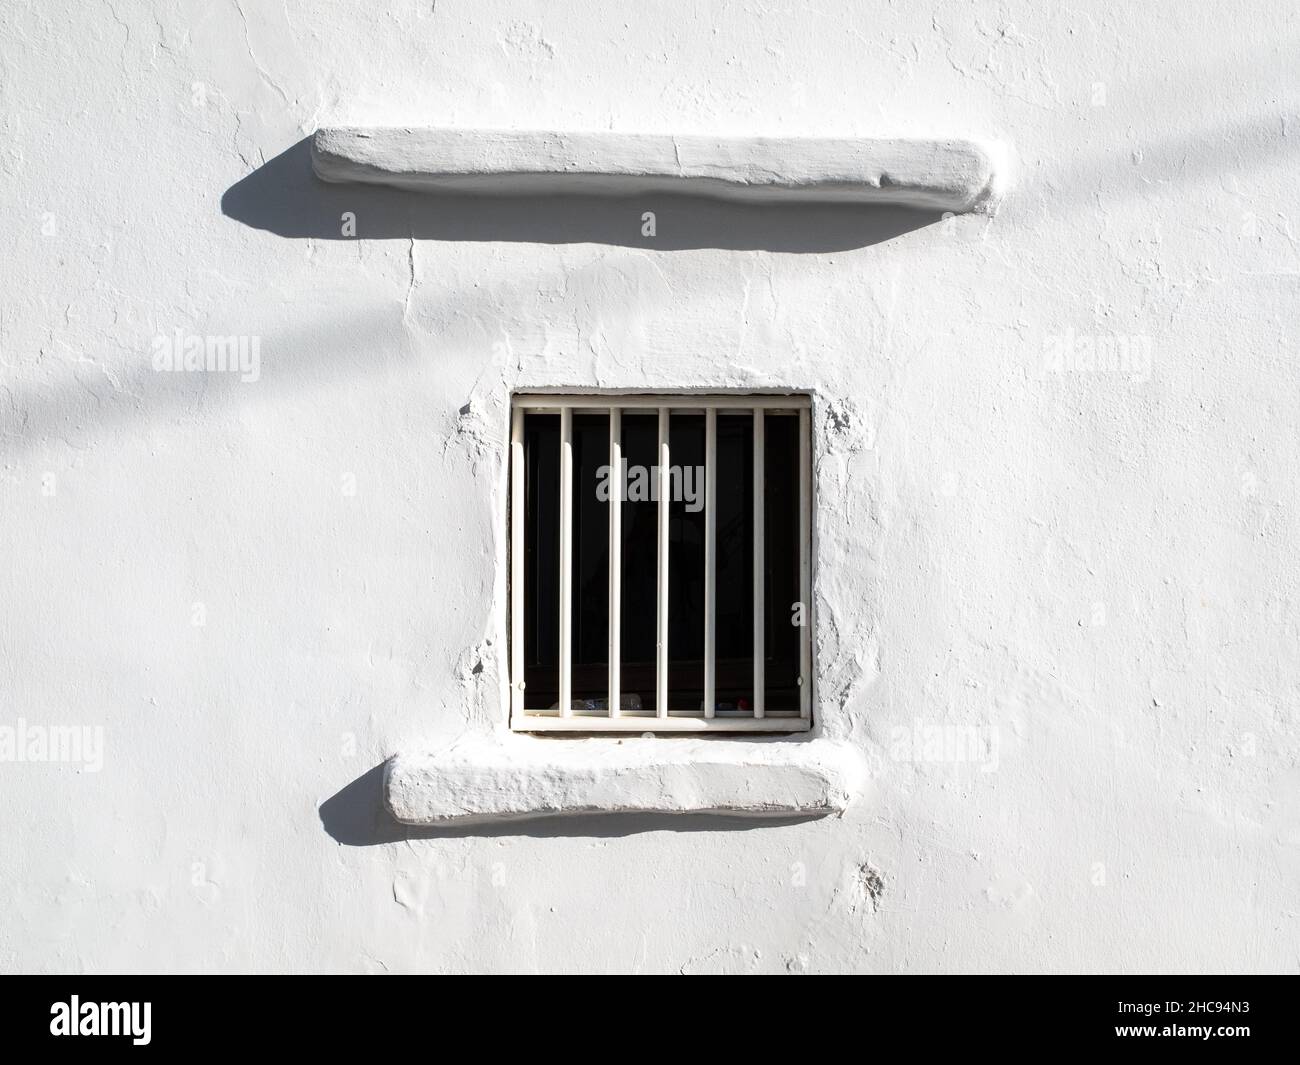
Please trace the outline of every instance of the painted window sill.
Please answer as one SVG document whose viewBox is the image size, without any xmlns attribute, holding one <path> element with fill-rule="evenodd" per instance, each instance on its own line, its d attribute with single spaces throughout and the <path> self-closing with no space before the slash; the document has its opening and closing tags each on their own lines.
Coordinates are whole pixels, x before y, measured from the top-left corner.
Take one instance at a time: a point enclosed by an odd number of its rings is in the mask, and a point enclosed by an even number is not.
<svg viewBox="0 0 1300 1065">
<path fill-rule="evenodd" d="M 417 826 L 459 826 L 573 815 L 624 814 L 714 814 L 763 818 L 814 817 L 843 812 L 861 792 L 867 767 L 860 750 L 824 739 L 618 738 L 560 739 L 508 734 L 499 738 L 468 738 L 436 751 L 397 754 L 385 765 L 385 805 L 397 822 Z"/>
</svg>

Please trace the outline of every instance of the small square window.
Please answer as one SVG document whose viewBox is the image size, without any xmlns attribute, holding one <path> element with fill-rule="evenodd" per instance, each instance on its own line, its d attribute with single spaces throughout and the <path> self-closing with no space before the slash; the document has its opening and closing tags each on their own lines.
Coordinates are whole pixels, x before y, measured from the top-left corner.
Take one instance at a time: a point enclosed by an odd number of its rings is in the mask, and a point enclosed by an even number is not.
<svg viewBox="0 0 1300 1065">
<path fill-rule="evenodd" d="M 812 515 L 809 400 L 806 395 L 533 395 L 514 396 L 512 413 L 510 503 L 511 724 L 516 731 L 786 732 L 807 730 L 811 722 L 810 524 Z"/>
</svg>

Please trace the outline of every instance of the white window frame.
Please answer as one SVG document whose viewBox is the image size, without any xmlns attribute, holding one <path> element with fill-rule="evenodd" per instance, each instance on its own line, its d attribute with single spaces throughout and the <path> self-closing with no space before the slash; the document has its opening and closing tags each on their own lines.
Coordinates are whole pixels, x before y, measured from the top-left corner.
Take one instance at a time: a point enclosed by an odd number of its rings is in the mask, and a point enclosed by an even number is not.
<svg viewBox="0 0 1300 1065">
<path fill-rule="evenodd" d="M 645 732 L 802 732 L 812 728 L 812 671 L 811 540 L 812 536 L 811 399 L 807 394 L 677 394 L 653 393 L 580 394 L 521 393 L 512 396 L 509 515 L 510 592 L 509 596 L 511 727 L 515 731 L 608 733 Z M 610 524 L 609 625 L 609 676 L 606 712 L 573 712 L 571 689 L 572 492 L 573 488 L 572 416 L 574 411 L 610 413 L 610 467 L 620 470 L 622 413 L 630 410 L 659 413 L 659 468 L 670 468 L 669 421 L 671 411 L 704 411 L 705 420 L 705 579 L 704 710 L 673 707 L 665 683 L 668 673 L 668 559 L 669 493 L 661 491 L 658 504 L 656 697 L 654 708 L 635 712 L 620 709 L 621 509 L 614 505 Z M 749 717 L 715 714 L 716 505 L 715 501 L 716 431 L 719 410 L 752 412 L 754 440 L 754 704 Z M 765 413 L 797 413 L 799 449 L 799 601 L 803 606 L 799 658 L 799 711 L 769 712 L 764 708 L 764 471 L 763 456 Z M 524 415 L 530 413 L 560 414 L 559 697 L 557 710 L 524 710 L 524 530 L 525 496 Z"/>
</svg>

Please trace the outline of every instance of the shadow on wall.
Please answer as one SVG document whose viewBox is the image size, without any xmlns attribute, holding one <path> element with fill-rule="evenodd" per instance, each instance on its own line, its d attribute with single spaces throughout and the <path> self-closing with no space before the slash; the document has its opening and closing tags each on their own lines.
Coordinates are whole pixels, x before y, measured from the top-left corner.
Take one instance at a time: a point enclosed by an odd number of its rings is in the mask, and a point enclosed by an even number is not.
<svg viewBox="0 0 1300 1065">
<path fill-rule="evenodd" d="M 318 811 L 323 828 L 340 845 L 360 847 L 423 839 L 516 836 L 539 838 L 578 837 L 623 837 L 651 831 L 732 831 L 798 824 L 819 819 L 816 815 L 780 818 L 727 817 L 722 815 L 630 814 L 547 817 L 508 823 L 437 828 L 422 828 L 403 825 L 393 820 L 383 801 L 384 763 L 379 764 L 323 802 Z"/>
<path fill-rule="evenodd" d="M 893 207 L 811 205 L 759 206 L 699 197 L 661 195 L 620 198 L 597 196 L 508 196 L 486 197 L 411 192 L 384 186 L 328 183 L 316 178 L 311 167 L 309 138 L 305 138 L 232 186 L 222 195 L 223 214 L 251 227 L 289 238 L 521 242 L 549 244 L 597 243 L 655 250 L 711 249 L 811 253 L 840 251 L 878 244 L 941 220 L 939 212 Z M 642 214 L 655 212 L 656 236 L 642 237 Z M 343 213 L 355 215 L 355 236 L 344 236 Z"/>
<path fill-rule="evenodd" d="M 56 438 L 79 451 L 91 445 L 90 441 L 120 425 L 149 420 L 166 421 L 244 402 L 252 394 L 241 373 L 172 373 L 153 370 L 153 338 L 143 331 L 132 336 L 136 347 L 110 379 L 97 361 L 82 358 L 74 381 L 45 385 L 0 387 L 0 454 L 10 458 Z M 348 384 L 363 375 L 398 372 L 416 357 L 400 343 L 401 302 L 391 306 L 367 308 L 359 312 L 306 315 L 290 329 L 261 330 L 259 321 L 248 323 L 260 337 L 257 395 L 273 398 L 286 394 L 301 396 L 306 389 Z M 184 332 L 230 334 L 229 320 L 203 318 L 187 323 Z M 466 314 L 485 313 L 486 299 L 471 291 L 457 297 L 456 304 Z M 376 336 L 390 338 L 384 360 L 377 361 L 368 342 Z M 175 333 L 169 322 L 157 331 L 159 336 L 170 337 Z M 206 431 L 221 432 L 224 425 L 214 422 Z M 177 313 L 176 324 L 186 320 Z"/>
</svg>

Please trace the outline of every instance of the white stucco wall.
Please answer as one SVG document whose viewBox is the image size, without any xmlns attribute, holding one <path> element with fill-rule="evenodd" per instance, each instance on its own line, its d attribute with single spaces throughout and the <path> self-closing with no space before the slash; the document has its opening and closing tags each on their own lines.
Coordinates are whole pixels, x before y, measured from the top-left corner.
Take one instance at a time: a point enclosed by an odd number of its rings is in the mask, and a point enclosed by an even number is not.
<svg viewBox="0 0 1300 1065">
<path fill-rule="evenodd" d="M 0 31 L 0 218 L 5 236 L 0 345 L 0 726 L 102 728 L 102 761 L 0 761 L 0 968 L 8 970 L 577 970 L 711 971 L 1294 970 L 1300 946 L 1300 768 L 1297 764 L 1297 421 L 1296 14 L 1286 6 L 961 3 L 682 4 L 57 2 L 9 4 Z M 817 395 L 817 720 L 868 759 L 867 793 L 843 818 L 761 825 L 638 817 L 429 833 L 389 824 L 379 806 L 379 765 L 394 752 L 504 728 L 504 458 L 511 388 L 799 387 Z M 512 203 L 495 210 L 313 182 L 302 139 L 320 125 L 373 123 L 693 133 L 997 137 L 1014 148 L 1016 181 L 998 212 L 908 228 L 892 214 L 799 214 L 698 203 Z M 155 372 L 156 336 L 257 337 L 259 374 Z M 1096 348 L 1129 354 L 1123 369 L 1097 368 Z M 641 238 L 641 211 L 654 208 L 659 235 Z"/>
</svg>

